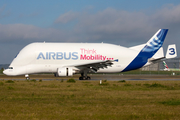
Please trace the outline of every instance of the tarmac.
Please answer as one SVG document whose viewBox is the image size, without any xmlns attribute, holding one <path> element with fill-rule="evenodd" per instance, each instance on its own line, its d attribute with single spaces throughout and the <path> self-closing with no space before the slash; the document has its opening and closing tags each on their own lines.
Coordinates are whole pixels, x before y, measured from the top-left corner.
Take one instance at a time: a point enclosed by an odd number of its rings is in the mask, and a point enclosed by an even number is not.
<svg viewBox="0 0 180 120">
<path fill-rule="evenodd" d="M 117 81 L 122 80 L 137 81 L 135 80 L 142 81 L 147 81 L 151 80 L 155 81 L 160 80 L 180 80 L 180 76 L 178 75 L 131 75 L 115 74 L 89 74 L 89 75 L 91 78 L 91 80 L 102 80 Z M 30 79 L 41 80 L 39 79 L 44 80 L 67 80 L 71 78 L 76 79 L 74 80 L 79 80 L 80 74 L 77 74 L 73 76 L 65 77 L 54 77 L 54 75 L 52 74 L 33 74 L 35 75 L 30 75 Z M 0 75 L 0 80 L 25 80 L 25 76 L 12 76 Z"/>
</svg>

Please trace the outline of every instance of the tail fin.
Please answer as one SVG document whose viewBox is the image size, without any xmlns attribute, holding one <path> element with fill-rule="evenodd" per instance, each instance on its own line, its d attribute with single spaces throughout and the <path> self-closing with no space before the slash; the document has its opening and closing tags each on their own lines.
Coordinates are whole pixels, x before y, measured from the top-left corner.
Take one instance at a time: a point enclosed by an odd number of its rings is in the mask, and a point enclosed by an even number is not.
<svg viewBox="0 0 180 120">
<path fill-rule="evenodd" d="M 165 61 L 163 61 L 163 63 L 166 69 L 169 69 Z"/>
<path fill-rule="evenodd" d="M 159 31 L 155 33 L 157 34 L 153 34 L 155 35 L 147 42 L 145 47 L 143 48 L 141 52 L 144 52 L 150 54 L 148 55 L 152 57 L 152 55 L 154 55 L 162 46 L 165 38 L 168 31 L 168 29 L 159 29 L 161 30 L 157 30 Z"/>
<path fill-rule="evenodd" d="M 173 58 L 177 57 L 176 46 L 174 43 L 173 45 L 169 45 L 167 50 L 166 57 L 167 59 L 172 58 Z"/>
<path fill-rule="evenodd" d="M 165 67 L 164 71 L 170 71 L 170 70 L 167 65 L 165 61 L 163 61 L 163 63 Z"/>
<path fill-rule="evenodd" d="M 161 29 L 157 31 L 154 35 L 145 45 L 139 53 L 134 59 L 123 71 L 123 72 L 126 71 L 140 68 L 145 65 L 148 61 L 148 59 L 152 57 L 162 46 L 165 39 L 166 35 L 168 31 L 168 29 Z"/>
</svg>

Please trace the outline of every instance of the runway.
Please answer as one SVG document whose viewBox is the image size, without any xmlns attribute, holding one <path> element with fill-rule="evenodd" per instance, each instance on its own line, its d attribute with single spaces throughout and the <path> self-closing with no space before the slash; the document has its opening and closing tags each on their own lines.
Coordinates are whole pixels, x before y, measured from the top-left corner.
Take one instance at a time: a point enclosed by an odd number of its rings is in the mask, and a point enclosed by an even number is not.
<svg viewBox="0 0 180 120">
<path fill-rule="evenodd" d="M 139 80 L 137 81 L 141 80 L 139 81 L 148 80 L 156 80 L 154 81 L 159 80 L 180 80 L 180 76 L 176 76 L 162 75 L 130 75 L 114 74 L 102 74 L 100 75 L 91 75 L 91 80 L 109 80 L 114 81 L 125 80 L 134 81 Z"/>
<path fill-rule="evenodd" d="M 96 80 L 100 80 L 117 81 L 122 80 L 137 81 L 135 80 L 142 81 L 147 81 L 151 80 L 155 81 L 160 80 L 180 80 L 180 76 L 178 75 L 173 75 L 175 76 L 171 75 L 131 75 L 115 74 L 90 74 L 91 80 L 96 81 Z M 74 80 L 79 80 L 79 76 L 80 76 L 79 74 L 73 75 L 75 76 L 63 77 L 54 77 L 54 75 L 52 74 L 33 74 L 35 75 L 30 75 L 30 79 L 32 79 L 39 80 L 39 79 L 47 81 L 45 80 L 67 80 L 71 78 L 76 79 Z M 25 80 L 25 77 L 23 76 L 12 76 L 0 75 L 0 80 L 10 80 L 8 79 L 15 80 Z"/>
</svg>

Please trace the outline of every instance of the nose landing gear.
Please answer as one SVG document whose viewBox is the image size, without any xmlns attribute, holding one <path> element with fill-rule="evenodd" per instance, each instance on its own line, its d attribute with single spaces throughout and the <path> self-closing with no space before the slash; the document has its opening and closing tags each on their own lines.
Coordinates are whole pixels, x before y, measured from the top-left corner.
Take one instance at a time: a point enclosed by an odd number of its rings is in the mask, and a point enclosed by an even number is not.
<svg viewBox="0 0 180 120">
<path fill-rule="evenodd" d="M 25 75 L 26 80 L 29 80 L 30 79 L 28 74 Z"/>
</svg>

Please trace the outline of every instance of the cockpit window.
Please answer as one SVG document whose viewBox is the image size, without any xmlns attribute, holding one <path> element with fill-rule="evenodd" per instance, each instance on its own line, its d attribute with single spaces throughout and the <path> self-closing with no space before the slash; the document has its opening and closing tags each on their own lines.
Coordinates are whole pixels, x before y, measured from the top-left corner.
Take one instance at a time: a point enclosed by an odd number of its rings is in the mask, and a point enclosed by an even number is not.
<svg viewBox="0 0 180 120">
<path fill-rule="evenodd" d="M 9 67 L 8 69 L 13 69 L 13 67 Z"/>
</svg>

